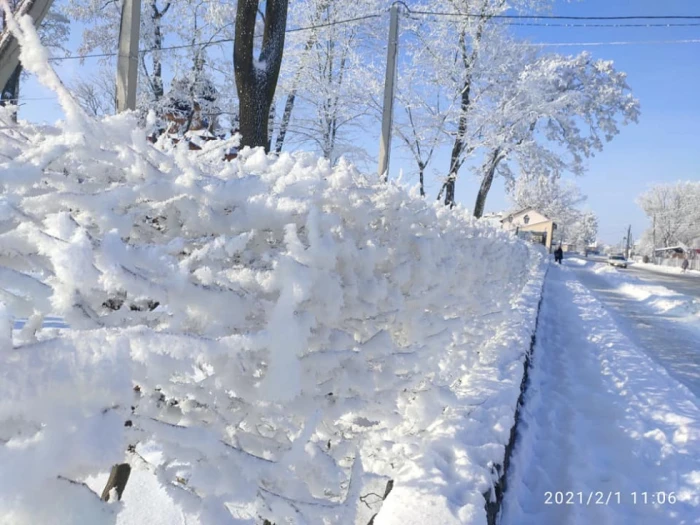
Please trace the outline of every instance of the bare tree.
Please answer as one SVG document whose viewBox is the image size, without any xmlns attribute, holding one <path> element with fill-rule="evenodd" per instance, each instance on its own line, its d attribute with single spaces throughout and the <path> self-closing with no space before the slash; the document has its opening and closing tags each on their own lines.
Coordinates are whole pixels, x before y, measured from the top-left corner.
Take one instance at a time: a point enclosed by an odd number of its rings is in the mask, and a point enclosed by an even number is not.
<svg viewBox="0 0 700 525">
<path fill-rule="evenodd" d="M 88 79 L 84 79 L 80 78 L 74 81 L 70 87 L 73 94 L 79 103 L 88 114 L 98 117 L 115 114 L 116 112 L 116 87 L 113 76 L 106 68 L 101 68 L 99 73 Z"/>
<path fill-rule="evenodd" d="M 234 69 L 240 107 L 240 131 L 242 135 L 241 146 L 269 148 L 268 127 L 268 120 L 271 106 L 277 84 L 283 53 L 287 18 L 288 0 L 267 0 L 263 19 L 264 27 L 262 42 L 257 59 L 255 45 L 255 30 L 259 7 L 259 0 L 239 0 L 237 8 L 234 48 Z"/>
</svg>

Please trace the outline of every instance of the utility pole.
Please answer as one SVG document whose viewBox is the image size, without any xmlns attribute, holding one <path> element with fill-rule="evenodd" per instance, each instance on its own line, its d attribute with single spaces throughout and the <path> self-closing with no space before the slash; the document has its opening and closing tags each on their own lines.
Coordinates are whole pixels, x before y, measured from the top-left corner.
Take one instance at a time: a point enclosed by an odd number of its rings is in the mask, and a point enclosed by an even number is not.
<svg viewBox="0 0 700 525">
<path fill-rule="evenodd" d="M 656 215 L 654 212 L 653 218 L 652 243 L 653 243 L 652 256 L 653 261 L 655 264 L 656 248 Z"/>
<path fill-rule="evenodd" d="M 388 174 L 390 151 L 392 120 L 393 122 L 393 106 L 395 90 L 395 79 L 397 67 L 398 43 L 398 30 L 399 6 L 395 2 L 390 9 L 390 26 L 387 53 L 387 59 L 383 105 L 382 130 L 380 141 L 378 174 L 383 181 L 388 181 Z"/>
<path fill-rule="evenodd" d="M 124 0 L 122 8 L 118 47 L 117 82 L 117 111 L 121 113 L 127 110 L 134 110 L 136 106 L 136 94 L 138 63 L 138 56 L 141 0 Z"/>
<path fill-rule="evenodd" d="M 629 225 L 626 240 L 626 247 L 625 256 L 628 260 L 629 259 L 630 253 L 631 231 L 631 225 Z"/>
</svg>

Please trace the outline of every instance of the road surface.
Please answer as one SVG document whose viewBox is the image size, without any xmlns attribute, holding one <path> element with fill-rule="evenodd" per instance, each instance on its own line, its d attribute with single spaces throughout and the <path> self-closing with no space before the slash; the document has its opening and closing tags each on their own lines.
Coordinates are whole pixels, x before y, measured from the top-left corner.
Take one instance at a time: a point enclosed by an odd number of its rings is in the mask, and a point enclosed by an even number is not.
<svg viewBox="0 0 700 525">
<path fill-rule="evenodd" d="M 700 275 L 694 274 L 669 274 L 657 272 L 647 269 L 646 265 L 638 265 L 636 264 L 629 267 L 627 271 L 636 277 L 655 285 L 664 286 L 679 293 L 700 299 Z"/>
<path fill-rule="evenodd" d="M 592 271 L 594 261 L 588 261 L 584 266 L 570 265 L 579 279 L 609 311 L 615 320 L 620 330 L 657 363 L 663 366 L 671 376 L 691 390 L 700 403 L 700 321 L 693 321 L 659 313 L 635 298 L 619 292 L 611 282 Z M 682 293 L 700 298 L 700 291 L 692 280 L 700 281 L 697 277 L 669 275 L 642 270 L 629 269 L 620 271 L 633 271 L 648 283 L 669 288 Z"/>
<path fill-rule="evenodd" d="M 678 274 L 670 274 L 652 270 L 653 266 L 640 263 L 634 263 L 625 270 L 630 274 L 651 284 L 665 287 L 682 294 L 700 299 L 700 274 L 696 273 Z M 590 256 L 586 259 L 579 257 L 573 257 L 586 261 L 605 263 L 607 258 L 600 256 Z"/>
</svg>

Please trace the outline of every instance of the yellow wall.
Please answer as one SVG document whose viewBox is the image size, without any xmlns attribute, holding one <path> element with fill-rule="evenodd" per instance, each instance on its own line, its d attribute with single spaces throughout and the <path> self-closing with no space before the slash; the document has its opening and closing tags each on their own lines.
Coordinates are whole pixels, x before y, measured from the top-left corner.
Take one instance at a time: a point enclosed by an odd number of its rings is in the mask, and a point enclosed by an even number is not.
<svg viewBox="0 0 700 525">
<path fill-rule="evenodd" d="M 521 231 L 545 232 L 547 233 L 546 244 L 547 250 L 551 251 L 552 238 L 553 234 L 553 221 L 548 221 L 535 224 L 522 225 L 517 228 Z"/>
</svg>

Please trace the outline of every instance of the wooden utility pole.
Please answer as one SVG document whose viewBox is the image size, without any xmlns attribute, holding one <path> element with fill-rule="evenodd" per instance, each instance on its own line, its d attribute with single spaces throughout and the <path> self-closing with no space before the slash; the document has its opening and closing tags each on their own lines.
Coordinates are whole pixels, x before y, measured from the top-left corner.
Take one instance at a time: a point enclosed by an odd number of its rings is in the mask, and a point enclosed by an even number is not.
<svg viewBox="0 0 700 525">
<path fill-rule="evenodd" d="M 136 95 L 138 63 L 141 0 L 124 0 L 122 8 L 119 38 L 117 73 L 117 112 L 136 109 Z"/>
<path fill-rule="evenodd" d="M 631 231 L 631 225 L 629 225 L 626 240 L 626 247 L 625 256 L 628 260 L 629 259 L 630 253 Z"/>
<path fill-rule="evenodd" d="M 393 121 L 393 106 L 395 91 L 395 79 L 397 67 L 398 43 L 398 29 L 399 7 L 397 3 L 393 3 L 390 12 L 390 24 L 388 44 L 385 82 L 384 91 L 382 125 L 382 131 L 380 139 L 378 174 L 382 180 L 387 181 L 388 175 L 391 141 L 391 133 Z"/>
</svg>

